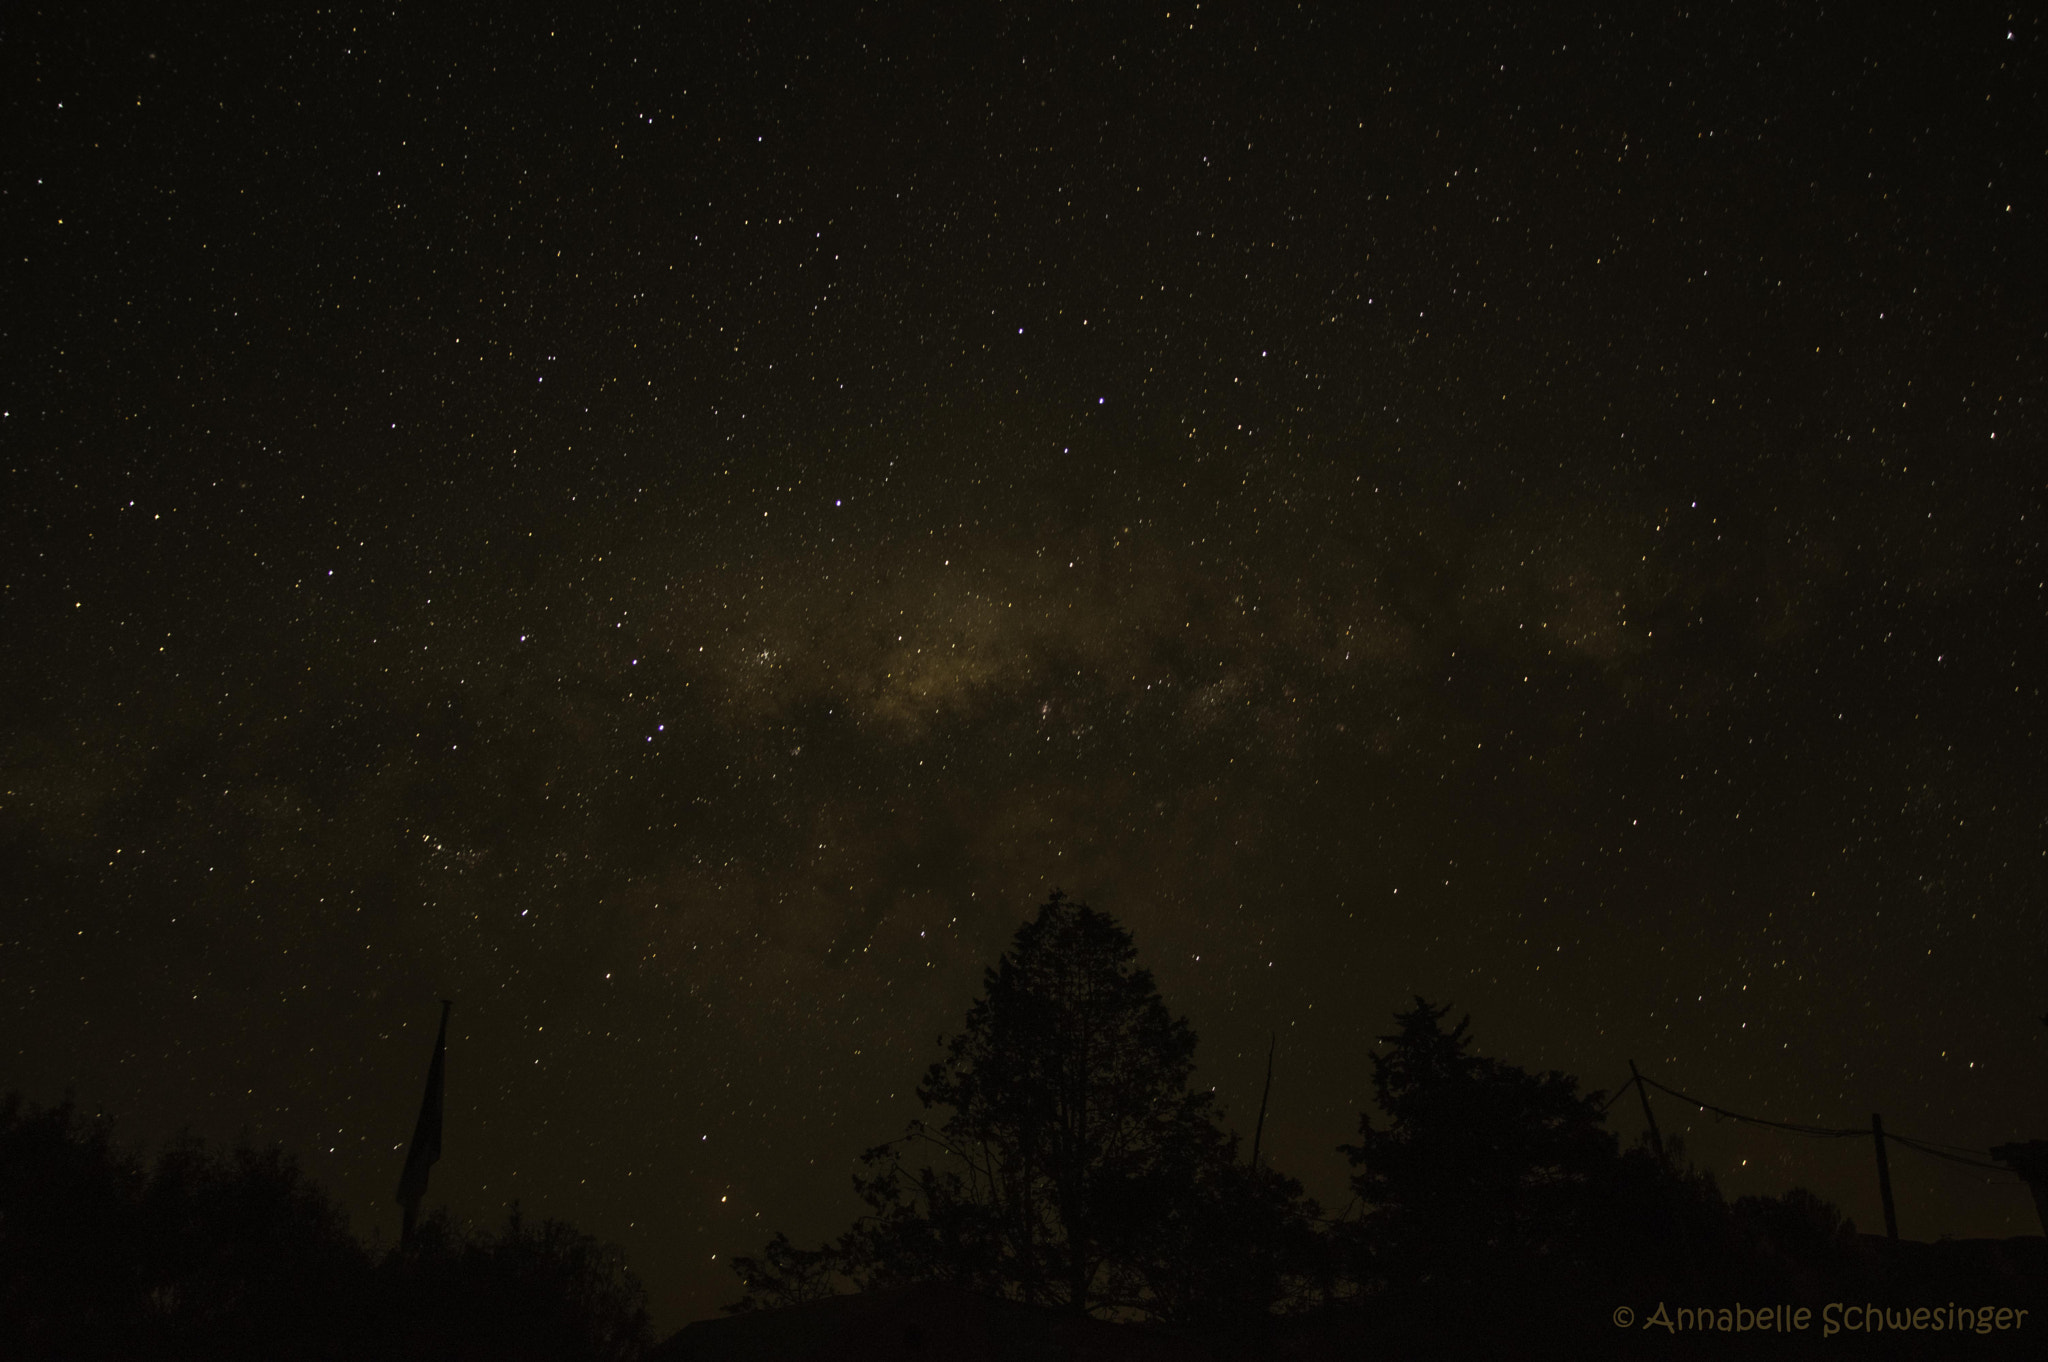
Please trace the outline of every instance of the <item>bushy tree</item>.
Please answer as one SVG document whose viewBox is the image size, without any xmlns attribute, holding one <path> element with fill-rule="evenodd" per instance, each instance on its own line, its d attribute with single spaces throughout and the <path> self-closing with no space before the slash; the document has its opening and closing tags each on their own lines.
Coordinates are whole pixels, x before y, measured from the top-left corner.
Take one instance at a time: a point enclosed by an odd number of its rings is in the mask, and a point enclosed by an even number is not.
<svg viewBox="0 0 2048 1362">
<path fill-rule="evenodd" d="M 1208 1160 L 1188 1185 L 1162 1200 L 1161 1214 L 1141 1223 L 1142 1239 L 1127 1246 L 1133 1259 L 1142 1265 L 1151 1314 L 1174 1323 L 1230 1328 L 1255 1323 L 1270 1315 L 1301 1310 L 1324 1299 L 1330 1246 L 1316 1207 L 1296 1180 L 1269 1168 L 1239 1161 L 1233 1139 L 1224 1158 Z"/>
<path fill-rule="evenodd" d="M 441 1211 L 421 1222 L 410 1247 L 395 1252 L 380 1266 L 376 1303 L 381 1356 L 400 1360 L 478 1362 L 628 1362 L 646 1348 L 648 1323 L 645 1289 L 629 1272 L 619 1251 L 558 1220 L 526 1221 L 515 1202 L 504 1229 L 492 1236 L 465 1229 Z"/>
<path fill-rule="evenodd" d="M 107 1355 L 138 1347 L 148 1338 L 148 1263 L 141 1240 L 137 1202 L 146 1176 L 139 1163 L 112 1144 L 110 1121 L 80 1116 L 70 1101 L 42 1110 L 27 1108 L 17 1092 L 0 1101 L 0 1356 Z"/>
<path fill-rule="evenodd" d="M 444 1213 L 428 1219 L 415 1246 L 376 1264 L 349 1232 L 342 1212 L 281 1148 L 214 1151 L 190 1136 L 172 1140 L 147 1162 L 114 1145 L 108 1120 L 81 1118 L 70 1104 L 35 1111 L 13 1093 L 0 1102 L 0 1357 L 239 1360 L 327 1362 L 359 1357 L 506 1362 L 626 1362 L 645 1348 L 645 1295 L 614 1250 L 555 1220 L 532 1226 L 514 1212 L 504 1232 L 488 1237 L 456 1229 Z"/>
<path fill-rule="evenodd" d="M 1055 891 L 984 978 L 984 990 L 917 1090 L 935 1121 L 914 1121 L 903 1139 L 867 1151 L 855 1187 L 871 1210 L 835 1246 L 798 1251 L 779 1235 L 763 1256 L 734 1263 L 757 1304 L 801 1298 L 834 1272 L 864 1288 L 932 1280 L 1083 1313 L 1188 1318 L 1233 1308 L 1264 1310 L 1287 1295 L 1291 1236 L 1313 1211 L 1290 1180 L 1237 1169 L 1235 1140 L 1220 1130 L 1211 1093 L 1190 1091 L 1197 1037 L 1186 1021 L 1169 1013 L 1128 934 L 1110 917 Z M 1202 1291 L 1226 1275 L 1234 1289 Z"/>
<path fill-rule="evenodd" d="M 13 1093 L 0 1106 L 0 1356 L 322 1358 L 347 1356 L 361 1325 L 360 1305 L 370 1263 L 337 1209 L 282 1150 L 243 1148 L 218 1155 L 190 1136 L 172 1140 L 150 1164 L 114 1145 L 107 1119 L 81 1119 L 70 1103 L 32 1111 Z"/>
<path fill-rule="evenodd" d="M 1141 1305 L 1147 1292 L 1136 1250 L 1145 1230 L 1169 1219 L 1173 1199 L 1224 1152 L 1210 1093 L 1189 1091 L 1197 1038 L 1185 1020 L 1170 1015 L 1148 971 L 1137 967 L 1133 939 L 1110 918 L 1056 892 L 984 978 L 984 992 L 917 1090 L 924 1107 L 946 1112 L 936 1128 L 917 1127 L 911 1148 L 941 1151 L 951 1163 L 943 1172 L 928 1166 L 904 1180 L 900 1144 L 872 1152 L 863 1192 L 878 1212 L 874 1233 L 856 1238 L 879 1269 L 923 1271 L 934 1256 L 976 1286 L 1006 1288 L 1025 1300 L 1087 1311 L 1104 1306 Z"/>
<path fill-rule="evenodd" d="M 196 1357 L 345 1356 L 360 1327 L 370 1259 L 348 1228 L 345 1215 L 281 1148 L 242 1145 L 222 1154 L 189 1135 L 172 1140 L 158 1155 L 140 1199 L 141 1241 L 149 1250 L 151 1303 L 167 1347 L 175 1353 Z"/>
</svg>

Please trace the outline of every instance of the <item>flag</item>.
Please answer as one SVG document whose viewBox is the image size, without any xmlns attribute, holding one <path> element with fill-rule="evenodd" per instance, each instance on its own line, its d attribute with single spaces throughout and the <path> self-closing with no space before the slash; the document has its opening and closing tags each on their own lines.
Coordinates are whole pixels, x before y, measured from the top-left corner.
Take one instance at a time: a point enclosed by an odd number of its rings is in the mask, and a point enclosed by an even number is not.
<svg viewBox="0 0 2048 1362">
<path fill-rule="evenodd" d="M 408 1230 L 427 1189 L 429 1169 L 440 1157 L 442 1146 L 447 1021 L 452 1002 L 443 999 L 443 1010 L 422 1104 L 397 1193 L 397 1201 L 406 1208 Z"/>
</svg>

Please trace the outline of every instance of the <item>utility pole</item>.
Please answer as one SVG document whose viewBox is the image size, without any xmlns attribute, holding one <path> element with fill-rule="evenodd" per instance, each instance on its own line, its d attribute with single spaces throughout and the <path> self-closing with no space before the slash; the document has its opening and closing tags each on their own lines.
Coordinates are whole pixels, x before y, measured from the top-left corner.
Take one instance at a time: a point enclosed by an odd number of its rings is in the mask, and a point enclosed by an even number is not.
<svg viewBox="0 0 2048 1362">
<path fill-rule="evenodd" d="M 1899 1237 L 1897 1227 L 1884 1132 L 1880 1113 L 1872 1113 L 1872 1129 L 1875 1146 L 1880 1189 L 1887 1234 L 1895 1242 Z"/>
<path fill-rule="evenodd" d="M 1634 1060 L 1630 1058 L 1629 1062 L 1633 1081 L 1637 1089 L 1650 1134 L 1654 1150 L 1661 1163 L 1668 1163 L 1659 1129 L 1653 1114 L 1645 1085 Z"/>
<path fill-rule="evenodd" d="M 1255 1171 L 1259 1167 L 1261 1142 L 1272 1078 L 1274 1054 L 1277 1043 L 1277 1033 L 1274 1033 L 1269 1041 L 1269 1052 L 1264 1085 L 1254 1139 L 1251 1164 Z"/>
</svg>

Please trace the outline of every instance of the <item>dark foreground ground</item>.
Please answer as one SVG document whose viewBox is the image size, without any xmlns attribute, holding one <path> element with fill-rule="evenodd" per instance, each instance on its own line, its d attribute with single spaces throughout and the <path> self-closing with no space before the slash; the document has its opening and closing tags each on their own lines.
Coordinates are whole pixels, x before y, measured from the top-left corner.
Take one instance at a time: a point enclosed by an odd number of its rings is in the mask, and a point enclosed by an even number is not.
<svg viewBox="0 0 2048 1362">
<path fill-rule="evenodd" d="M 650 1362 L 780 1362 L 980 1359 L 984 1362 L 1350 1362 L 1379 1358 L 1895 1357 L 2048 1358 L 2048 1240 L 2040 1236 L 1924 1243 L 1860 1236 L 1855 1245 L 1863 1290 L 1838 1300 L 1809 1294 L 1803 1301 L 1674 1298 L 1608 1299 L 1596 1289 L 1566 1300 L 1518 1299 L 1515 1282 L 1503 1281 L 1491 1299 L 1393 1300 L 1278 1319 L 1270 1327 L 1230 1334 L 1105 1323 L 930 1284 L 694 1323 L 655 1348 Z"/>
</svg>

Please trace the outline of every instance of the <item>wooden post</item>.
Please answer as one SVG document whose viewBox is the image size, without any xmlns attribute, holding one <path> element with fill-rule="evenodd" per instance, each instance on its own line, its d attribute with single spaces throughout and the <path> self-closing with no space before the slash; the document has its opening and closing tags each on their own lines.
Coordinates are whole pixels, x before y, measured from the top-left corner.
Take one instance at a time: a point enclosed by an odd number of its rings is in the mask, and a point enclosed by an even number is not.
<svg viewBox="0 0 2048 1362">
<path fill-rule="evenodd" d="M 1872 1128 L 1875 1145 L 1881 1197 L 1888 1238 L 1895 1241 L 1899 1238 L 1897 1227 L 1884 1133 L 1880 1114 L 1872 1113 Z"/>
<path fill-rule="evenodd" d="M 1277 1045 L 1277 1033 L 1274 1033 L 1269 1042 L 1269 1051 L 1268 1062 L 1255 1134 L 1251 1162 L 1251 1166 L 1255 1172 L 1259 1165 L 1261 1142 L 1272 1078 L 1274 1051 Z"/>
<path fill-rule="evenodd" d="M 1629 1062 L 1633 1081 L 1637 1088 L 1655 1152 L 1660 1161 L 1668 1163 L 1658 1126 L 1655 1120 L 1648 1097 L 1647 1091 L 1634 1060 L 1630 1058 Z"/>
</svg>

